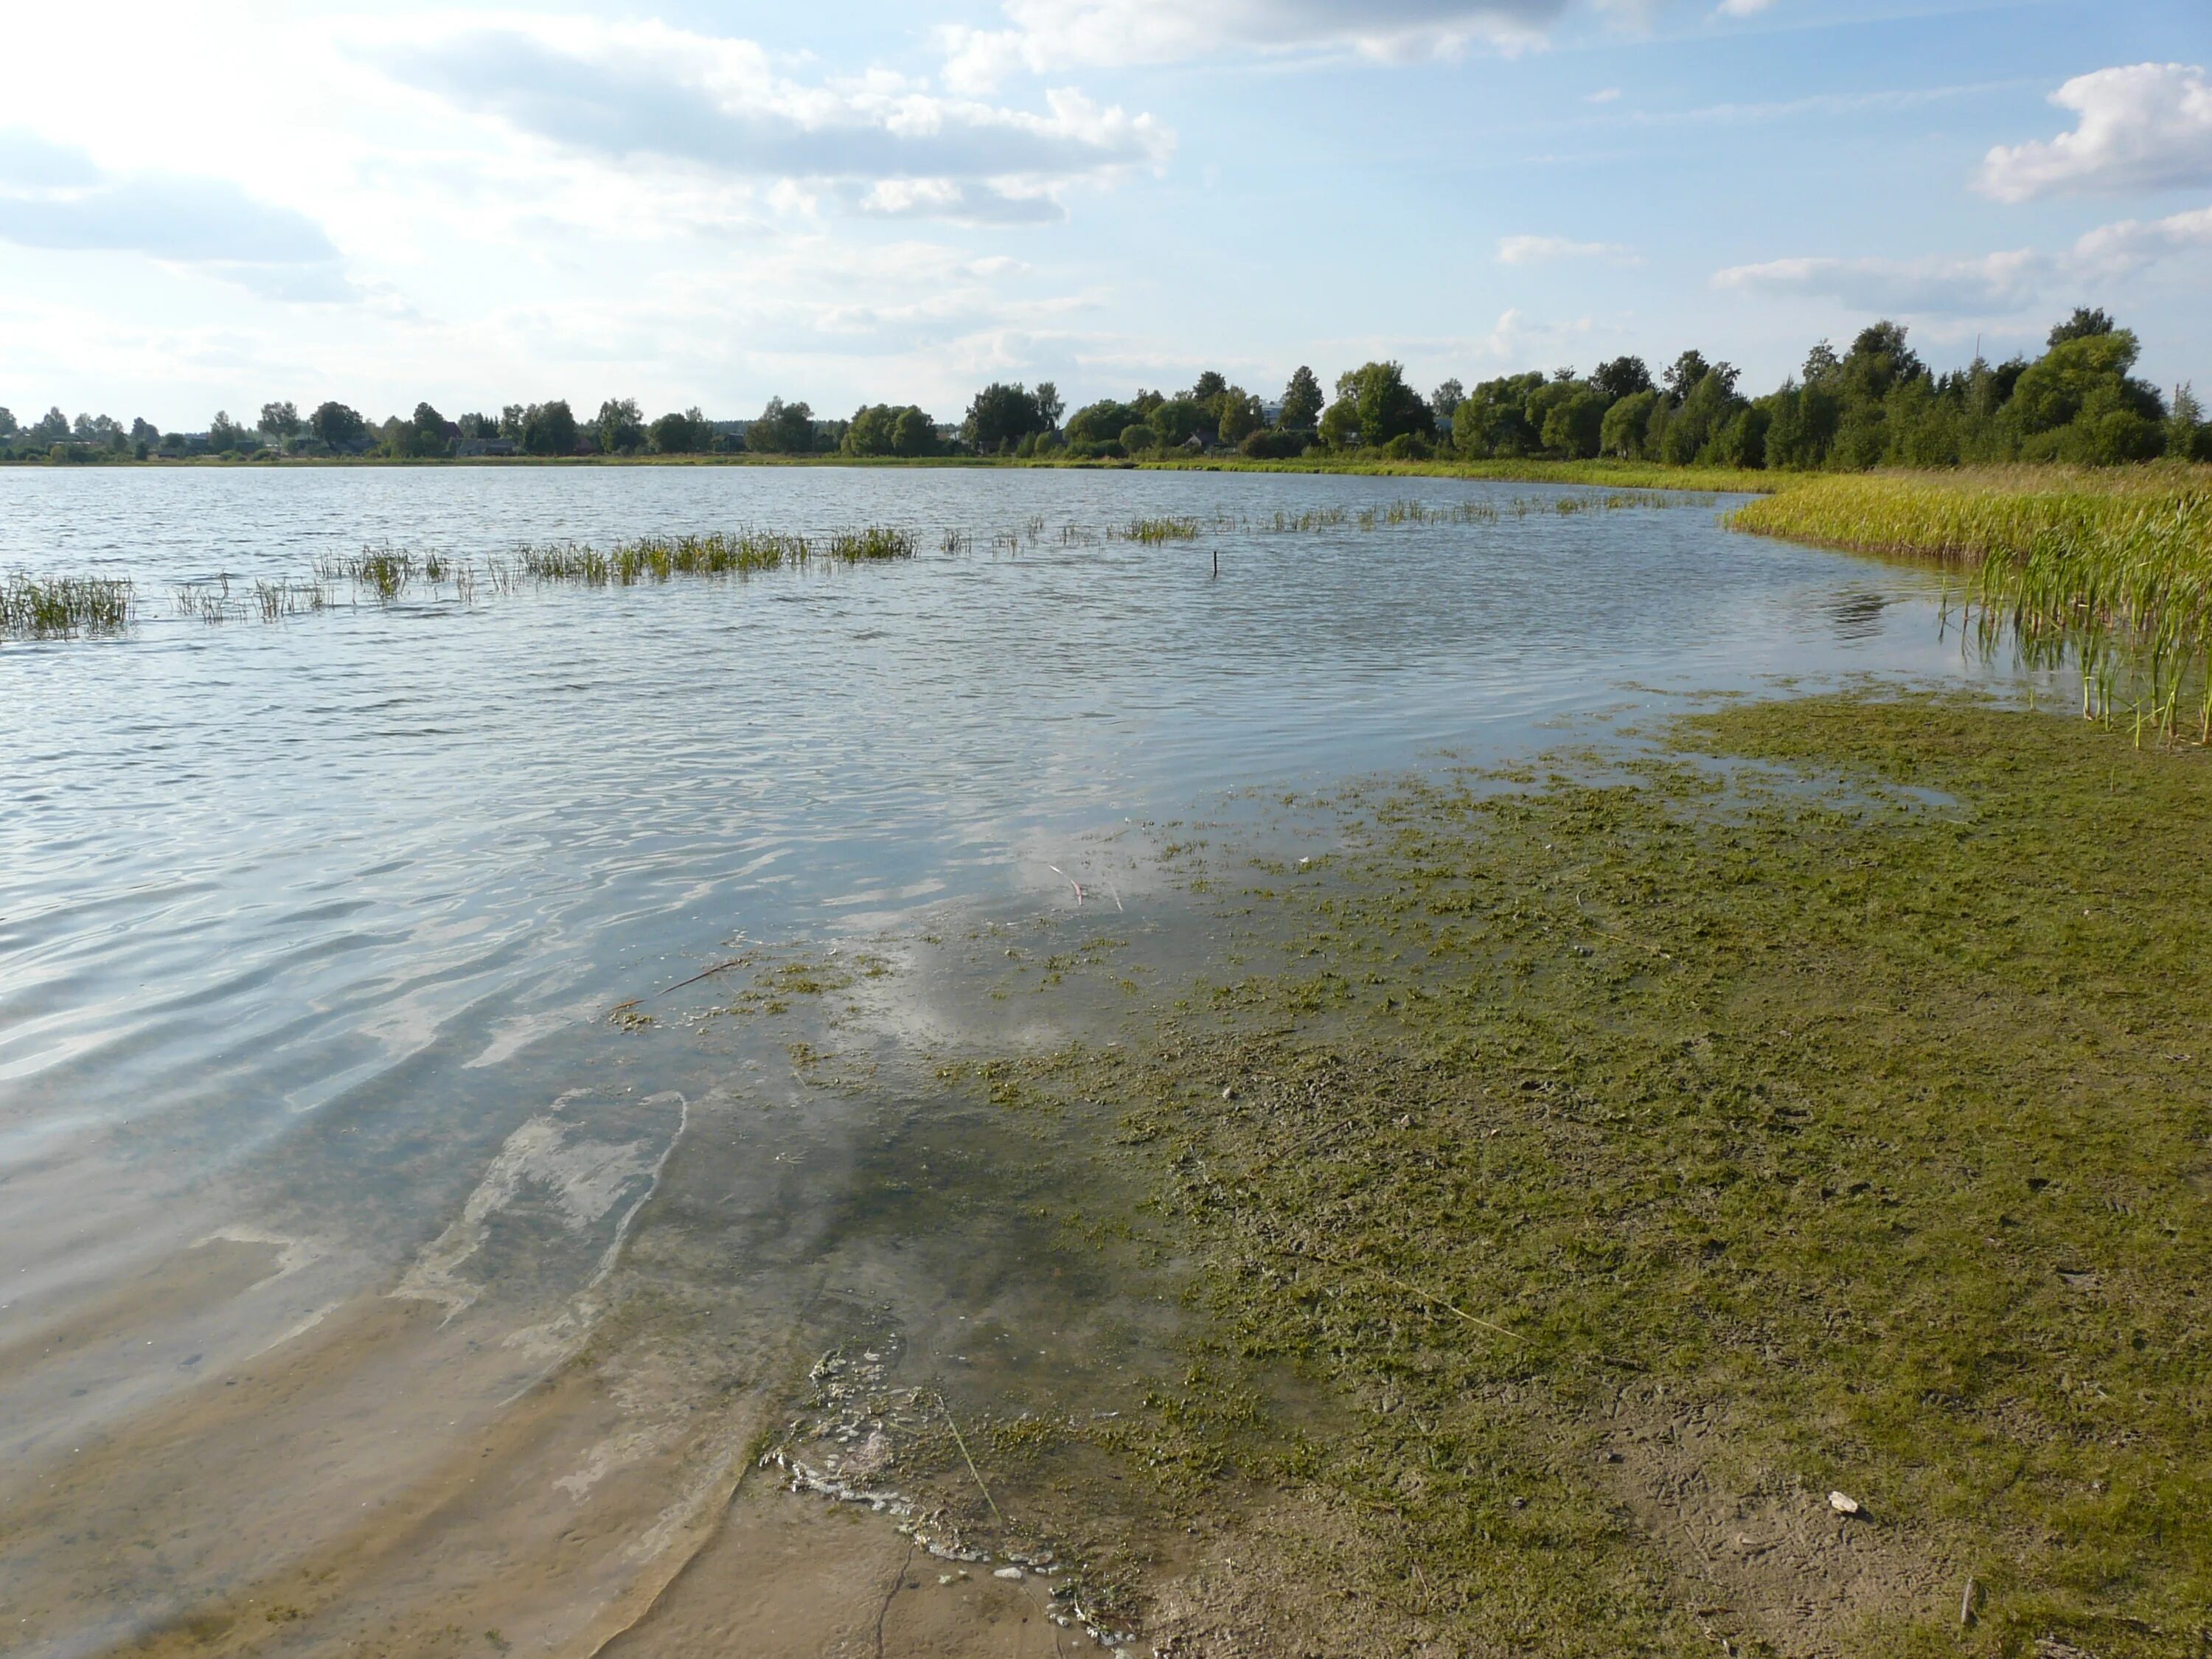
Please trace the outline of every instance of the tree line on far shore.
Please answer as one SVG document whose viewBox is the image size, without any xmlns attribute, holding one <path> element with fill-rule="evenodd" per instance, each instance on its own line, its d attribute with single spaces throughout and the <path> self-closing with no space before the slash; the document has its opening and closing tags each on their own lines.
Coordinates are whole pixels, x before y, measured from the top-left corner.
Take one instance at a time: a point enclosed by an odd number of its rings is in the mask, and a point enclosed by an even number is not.
<svg viewBox="0 0 2212 1659">
<path fill-rule="evenodd" d="M 1324 457 L 1490 460 L 1615 459 L 1667 465 L 1814 471 L 2047 461 L 2110 465 L 2160 458 L 2212 460 L 2212 423 L 2186 384 L 2168 396 L 2134 375 L 2140 343 L 2103 311 L 2081 307 L 2051 330 L 2042 354 L 1936 374 L 1916 353 L 1903 325 L 1885 320 L 1863 330 L 1841 353 L 1824 340 L 1773 393 L 1747 398 L 1733 366 L 1687 349 L 1656 376 L 1643 358 L 1620 356 L 1582 375 L 1566 368 L 1415 392 L 1396 362 L 1372 362 L 1339 375 L 1330 398 L 1310 367 L 1298 367 L 1273 404 L 1211 370 L 1178 393 L 1145 390 L 1067 411 L 1054 384 L 994 383 L 976 393 L 958 425 L 939 424 L 918 405 L 866 404 L 842 421 L 817 419 L 809 404 L 773 398 L 751 421 L 710 421 L 696 407 L 647 420 L 635 399 L 610 399 L 585 421 L 563 399 L 447 417 L 428 403 L 376 424 L 344 404 L 327 400 L 302 416 L 292 402 L 267 403 L 250 427 L 219 411 L 205 434 L 161 433 L 146 421 L 49 412 L 27 426 L 0 407 L 0 459 L 88 461 L 203 455 L 255 458 L 350 456 L 401 460 L 487 455 L 542 457 L 837 454 L 860 459 L 969 455 L 1081 459 L 1161 459 L 1226 451 L 1259 460 Z"/>
</svg>

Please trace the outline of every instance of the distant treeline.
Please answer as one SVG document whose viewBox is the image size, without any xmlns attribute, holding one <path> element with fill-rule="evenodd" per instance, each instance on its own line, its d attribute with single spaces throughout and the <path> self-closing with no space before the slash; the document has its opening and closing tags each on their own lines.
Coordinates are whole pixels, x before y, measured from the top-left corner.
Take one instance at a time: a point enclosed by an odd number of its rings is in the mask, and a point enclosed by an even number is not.
<svg viewBox="0 0 2212 1659">
<path fill-rule="evenodd" d="M 251 428 L 219 411 L 205 434 L 161 433 L 147 422 L 50 412 L 27 427 L 0 407 L 0 458 L 60 461 L 181 457 L 353 456 L 398 459 L 497 455 L 568 458 L 599 455 L 836 454 L 861 459 L 969 455 L 1071 459 L 1157 459 L 1229 450 L 1253 459 L 1340 458 L 1577 460 L 1607 456 L 1656 465 L 1808 471 L 2039 461 L 2112 465 L 2161 458 L 2212 459 L 2212 426 L 2187 385 L 2166 395 L 2134 376 L 2139 342 L 2102 311 L 2080 308 L 2052 330 L 2042 355 L 1936 374 L 1911 348 L 1905 327 L 1886 320 L 1863 330 L 1842 354 L 1824 340 L 1779 389 L 1759 398 L 1741 395 L 1736 368 L 1688 349 L 1656 377 L 1643 358 L 1621 356 L 1583 375 L 1566 368 L 1415 392 L 1395 362 L 1372 362 L 1338 376 L 1332 399 L 1310 368 L 1299 367 L 1272 404 L 1211 371 L 1180 393 L 1139 390 L 1126 401 L 1102 398 L 1068 415 L 1055 386 L 994 383 L 976 393 L 960 424 L 939 424 L 917 405 L 867 404 L 846 421 L 817 419 L 809 404 L 775 398 L 752 420 L 711 421 L 696 408 L 647 421 L 634 399 L 608 400 L 586 422 L 562 399 L 447 418 L 428 403 L 376 425 L 342 402 L 325 402 L 302 416 L 291 402 L 265 404 Z"/>
</svg>

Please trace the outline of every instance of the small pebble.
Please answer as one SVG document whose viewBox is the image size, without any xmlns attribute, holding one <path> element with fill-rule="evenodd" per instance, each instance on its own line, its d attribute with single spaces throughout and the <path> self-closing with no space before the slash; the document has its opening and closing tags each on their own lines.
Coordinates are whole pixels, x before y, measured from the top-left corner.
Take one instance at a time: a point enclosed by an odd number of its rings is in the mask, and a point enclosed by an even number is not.
<svg viewBox="0 0 2212 1659">
<path fill-rule="evenodd" d="M 1862 1512 L 1862 1506 L 1856 1500 L 1838 1491 L 1832 1491 L 1828 1498 L 1831 1507 L 1838 1512 L 1845 1516 L 1856 1516 Z"/>
<path fill-rule="evenodd" d="M 1014 1581 L 1021 1580 L 1024 1576 L 1021 1567 L 1010 1565 L 995 1570 L 994 1576 L 998 1578 Z"/>
</svg>

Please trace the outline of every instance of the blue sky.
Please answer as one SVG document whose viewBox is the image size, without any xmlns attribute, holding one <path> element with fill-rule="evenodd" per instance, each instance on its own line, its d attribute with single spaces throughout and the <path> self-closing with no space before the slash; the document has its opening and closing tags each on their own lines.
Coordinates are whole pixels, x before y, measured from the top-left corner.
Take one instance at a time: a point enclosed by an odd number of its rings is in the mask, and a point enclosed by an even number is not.
<svg viewBox="0 0 2212 1659">
<path fill-rule="evenodd" d="M 1400 358 L 1418 385 L 1697 348 L 1771 386 L 1819 339 L 1894 314 L 1939 365 L 2031 347 L 2073 303 L 2105 304 L 2140 331 L 2153 378 L 2212 381 L 2212 10 L 2200 0 L 989 0 L 956 4 L 327 7 L 262 3 L 106 7 L 97 27 L 57 8 L 11 18 L 0 77 L 0 402 L 26 417 L 52 404 L 193 428 L 272 398 L 343 398 L 378 418 L 427 398 L 446 412 L 558 396 L 750 416 L 773 393 L 842 415 L 863 400 L 917 401 L 947 419 L 989 378 L 1055 379 L 1074 402 L 1144 385 L 1178 387 L 1210 366 L 1270 396 L 1301 362 L 1330 377 L 1369 356 Z"/>
</svg>

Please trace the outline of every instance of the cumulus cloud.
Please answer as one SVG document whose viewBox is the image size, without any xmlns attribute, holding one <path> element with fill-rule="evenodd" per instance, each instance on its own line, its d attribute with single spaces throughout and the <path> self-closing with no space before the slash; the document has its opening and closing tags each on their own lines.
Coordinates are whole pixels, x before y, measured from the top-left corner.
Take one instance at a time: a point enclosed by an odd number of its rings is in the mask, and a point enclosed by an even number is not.
<svg viewBox="0 0 2212 1659">
<path fill-rule="evenodd" d="M 2173 255 L 2212 248 L 2212 206 L 2146 222 L 2130 219 L 2098 228 L 2083 236 L 2075 246 L 2074 259 L 2081 270 L 2112 276 L 2128 275 Z"/>
<path fill-rule="evenodd" d="M 1641 261 L 1633 250 L 1620 245 L 1592 241 L 1577 241 L 1565 237 L 1526 234 L 1504 237 L 1498 244 L 1498 260 L 1506 265 L 1523 265 L 1563 259 L 1600 259 L 1620 264 L 1636 264 Z"/>
<path fill-rule="evenodd" d="M 939 30 L 948 87 L 967 94 L 986 92 L 1015 72 L 1045 74 L 1085 66 L 1110 67 L 1176 62 L 1225 52 L 1347 50 L 1389 62 L 1451 55 L 1478 41 L 1516 47 L 1536 42 L 1568 8 L 1569 0 L 1370 0 L 1354 8 L 1333 0 L 1002 0 L 1009 27 L 991 30 L 954 25 Z"/>
<path fill-rule="evenodd" d="M 549 19 L 526 25 L 467 28 L 406 45 L 368 49 L 368 54 L 393 79 L 532 137 L 616 161 L 650 156 L 741 177 L 871 183 L 880 188 L 857 197 L 864 210 L 1006 222 L 1059 216 L 1051 186 L 1164 161 L 1173 150 L 1174 136 L 1149 116 L 1101 106 L 1071 90 L 1048 91 L 1042 113 L 932 94 L 896 76 L 875 72 L 844 82 L 808 85 L 783 77 L 754 42 L 692 34 L 656 24 L 611 26 Z"/>
<path fill-rule="evenodd" d="M 2020 312 L 2088 282 L 2109 282 L 2133 276 L 2169 258 L 2212 249 L 2212 206 L 2150 222 L 2124 220 L 2089 231 L 2063 253 L 2017 250 L 1975 257 L 1911 259 L 1797 258 L 1729 268 L 1715 274 L 1715 287 L 1771 295 L 1795 295 L 1833 300 L 1857 310 L 1914 315 L 2001 315 Z"/>
<path fill-rule="evenodd" d="M 1048 193 L 1024 195 L 988 185 L 977 185 L 948 179 L 879 179 L 855 199 L 854 210 L 866 216 L 884 218 L 929 218 L 969 224 L 1035 224 L 1064 220 L 1067 215 L 1057 198 Z"/>
<path fill-rule="evenodd" d="M 1717 9 L 1718 15 L 1734 17 L 1746 17 L 1758 15 L 1768 9 L 1773 0 L 1722 0 Z"/>
<path fill-rule="evenodd" d="M 2017 311 L 2041 292 L 2051 263 L 2041 255 L 2022 251 L 1965 258 L 1900 260 L 1874 258 L 1794 258 L 1730 268 L 1718 272 L 1712 281 L 1717 288 L 1772 295 L 1805 295 L 1832 299 L 1856 310 L 1921 314 L 1975 314 Z"/>
<path fill-rule="evenodd" d="M 64 251 L 122 252 L 203 270 L 273 298 L 305 301 L 346 298 L 350 291 L 341 270 L 339 253 L 319 223 L 294 210 L 262 202 L 228 180 L 155 174 L 118 175 L 103 172 L 84 152 L 21 134 L 0 140 L 0 239 L 25 246 Z"/>
<path fill-rule="evenodd" d="M 2055 105 L 2076 113 L 2076 127 L 2050 140 L 1991 149 L 1978 174 L 1979 188 L 1997 200 L 2014 204 L 2057 194 L 2112 194 L 2212 184 L 2212 88 L 2202 67 L 2172 64 L 2145 64 L 2102 70 L 2069 80 L 2051 99 Z"/>
</svg>

